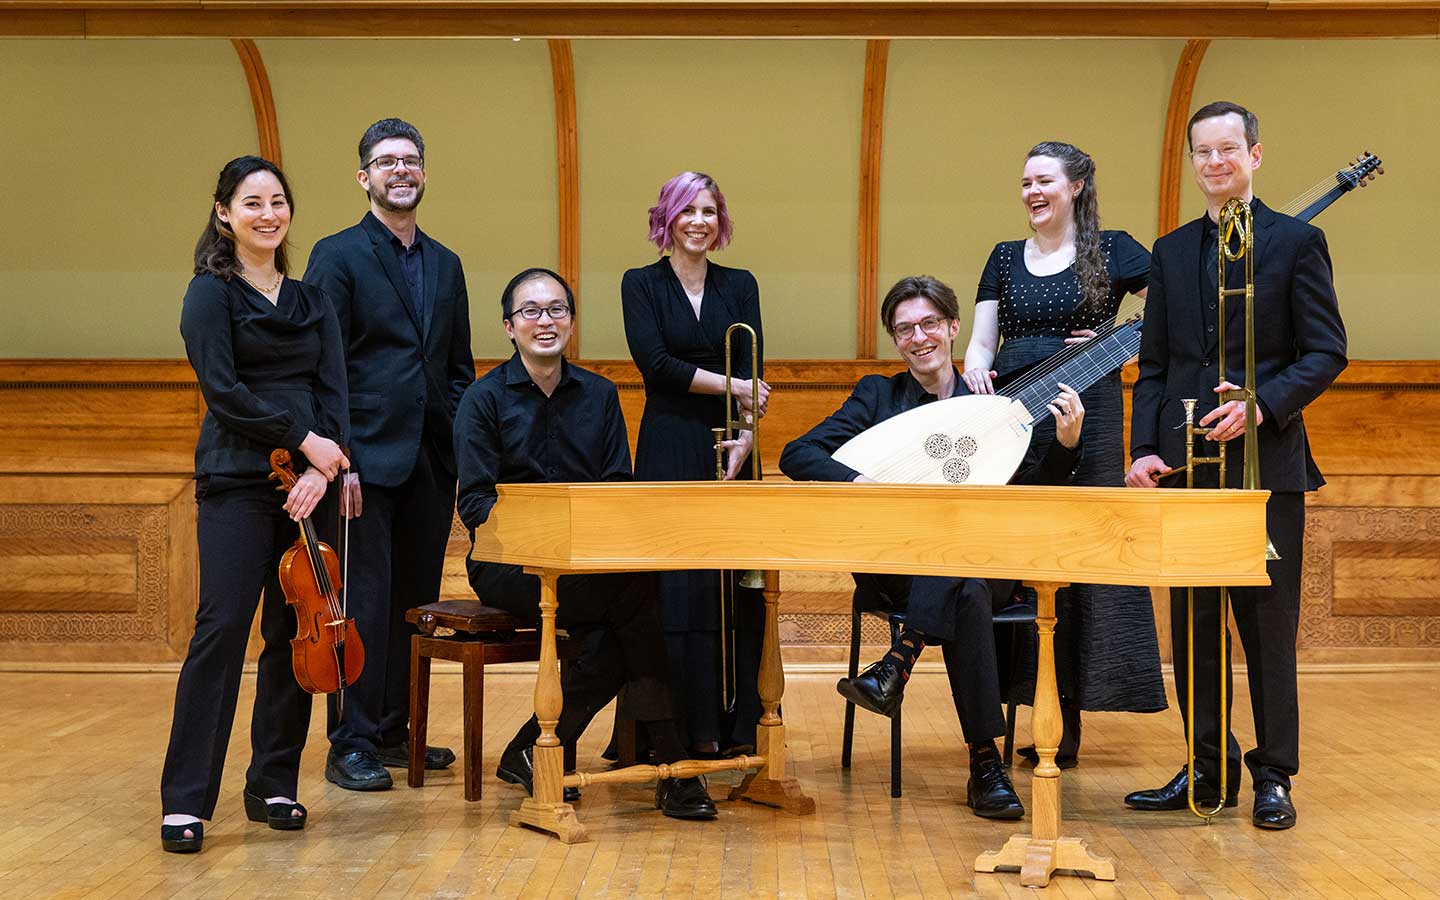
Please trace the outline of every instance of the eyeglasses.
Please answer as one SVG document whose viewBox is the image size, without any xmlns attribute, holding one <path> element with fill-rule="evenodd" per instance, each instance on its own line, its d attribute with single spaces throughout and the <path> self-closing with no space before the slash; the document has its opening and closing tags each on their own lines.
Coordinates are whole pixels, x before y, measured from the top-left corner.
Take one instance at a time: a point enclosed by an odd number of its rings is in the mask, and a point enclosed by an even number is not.
<svg viewBox="0 0 1440 900">
<path fill-rule="evenodd" d="M 1190 154 L 1191 158 L 1197 162 L 1207 162 L 1213 155 L 1223 159 L 1232 159 L 1240 157 L 1246 152 L 1247 148 L 1239 145 L 1228 144 L 1217 148 L 1203 147 L 1193 149 Z"/>
<path fill-rule="evenodd" d="M 560 321 L 569 317 L 571 311 L 569 307 L 564 305 L 557 305 L 548 307 L 527 306 L 513 312 L 511 316 L 519 316 L 527 320 L 534 321 L 539 320 L 543 313 L 548 314 L 552 321 Z"/>
<path fill-rule="evenodd" d="M 424 159 L 419 156 L 406 156 L 402 157 L 388 156 L 378 156 L 366 163 L 364 168 L 374 167 L 382 171 L 393 171 L 398 165 L 402 164 L 409 170 L 424 170 Z"/>
<path fill-rule="evenodd" d="M 939 333 L 948 320 L 940 317 L 930 316 L 916 322 L 897 322 L 893 324 L 892 332 L 896 340 L 908 342 L 915 339 L 917 330 L 932 336 Z"/>
</svg>

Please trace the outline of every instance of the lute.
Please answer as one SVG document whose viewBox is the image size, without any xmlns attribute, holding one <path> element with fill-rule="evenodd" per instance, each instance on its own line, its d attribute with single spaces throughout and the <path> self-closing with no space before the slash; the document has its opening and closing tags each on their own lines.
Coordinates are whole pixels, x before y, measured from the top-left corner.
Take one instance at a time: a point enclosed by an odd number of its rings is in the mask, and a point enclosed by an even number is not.
<svg viewBox="0 0 1440 900">
<path fill-rule="evenodd" d="M 834 459 L 876 481 L 893 483 L 1002 485 L 1010 481 L 1029 447 L 1033 423 L 1049 414 L 1047 407 L 1062 382 L 1081 392 L 1124 365 L 1139 352 L 1144 317 L 1138 314 L 1100 329 L 1094 339 L 1067 347 L 1055 355 L 1015 373 L 992 395 L 964 395 L 923 405 L 877 424 L 849 440 L 832 454 Z M 1345 194 L 1383 174 L 1380 159 L 1366 152 L 1353 164 L 1325 179 L 1288 204 L 1282 211 L 1307 222 Z"/>
</svg>

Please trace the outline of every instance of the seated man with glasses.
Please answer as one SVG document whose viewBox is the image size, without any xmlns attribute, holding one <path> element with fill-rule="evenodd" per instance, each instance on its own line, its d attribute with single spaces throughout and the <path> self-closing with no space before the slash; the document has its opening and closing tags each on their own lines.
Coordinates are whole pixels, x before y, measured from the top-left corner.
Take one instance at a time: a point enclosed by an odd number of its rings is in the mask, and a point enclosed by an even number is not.
<svg viewBox="0 0 1440 900">
<path fill-rule="evenodd" d="M 626 481 L 632 474 L 626 428 L 614 383 L 566 361 L 563 354 L 573 330 L 573 296 L 561 276 L 547 269 L 531 267 L 512 278 L 501 297 L 504 328 L 517 353 L 468 387 L 462 398 L 453 429 L 459 481 L 457 511 L 474 541 L 474 529 L 486 521 L 497 500 L 497 483 Z M 669 671 L 652 573 L 606 573 L 561 577 L 557 621 L 583 649 L 562 683 L 564 706 L 555 732 L 562 743 L 572 747 L 596 713 L 626 686 L 628 707 L 643 728 L 658 763 L 669 764 L 686 757 L 672 717 L 668 681 Z M 540 623 L 538 576 L 524 573 L 520 566 L 467 559 L 468 578 L 479 600 L 536 624 Z M 672 779 L 657 784 L 656 805 L 670 818 L 713 819 L 717 811 L 700 778 Z M 541 731 L 534 716 L 517 733 L 501 757 L 496 777 L 533 791 L 533 746 Z M 566 788 L 566 800 L 578 798 L 578 789 Z"/>
<path fill-rule="evenodd" d="M 906 624 L 889 652 L 855 678 L 842 678 L 836 687 L 851 703 L 890 717 L 900 708 L 906 682 L 925 644 L 941 643 L 952 693 L 971 758 L 966 802 L 978 817 L 1019 820 L 1024 811 L 993 741 L 1006 732 L 991 618 L 995 605 L 1008 599 L 1014 583 L 992 583 L 983 578 L 855 574 L 856 583 L 906 615 Z M 960 327 L 957 297 L 949 286 L 929 275 L 902 278 L 887 293 L 879 313 L 908 369 L 890 377 L 875 375 L 863 377 L 840 409 L 786 447 L 778 465 L 787 476 L 796 481 L 869 481 L 830 455 L 853 436 L 922 404 L 969 393 L 952 360 L 953 343 Z M 1056 439 L 1046 447 L 1032 445 L 1011 483 L 1064 484 L 1080 460 L 1080 439 L 1084 410 L 1078 394 L 1061 384 L 1050 408 L 1056 419 Z M 917 541 L 924 525 L 917 520 Z"/>
</svg>

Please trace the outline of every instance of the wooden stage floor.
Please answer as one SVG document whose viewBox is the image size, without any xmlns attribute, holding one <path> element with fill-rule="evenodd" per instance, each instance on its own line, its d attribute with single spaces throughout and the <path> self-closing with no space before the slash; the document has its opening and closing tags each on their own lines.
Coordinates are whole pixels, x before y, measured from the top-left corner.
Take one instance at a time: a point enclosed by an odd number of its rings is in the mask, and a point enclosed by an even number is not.
<svg viewBox="0 0 1440 900">
<path fill-rule="evenodd" d="M 253 676 L 246 678 L 218 810 L 200 855 L 165 855 L 158 845 L 158 780 L 170 719 L 175 675 L 0 673 L 0 898 L 324 897 L 757 896 L 1020 896 L 1016 874 L 975 875 L 973 859 L 1028 825 L 980 821 L 964 807 L 965 756 L 943 676 L 919 673 L 910 685 L 905 720 L 905 796 L 888 797 L 888 722 L 863 712 L 858 718 L 855 766 L 848 775 L 838 767 L 842 706 L 829 675 L 790 676 L 785 707 L 798 778 L 819 804 L 816 816 L 799 818 L 748 805 L 724 803 L 715 823 L 677 822 L 659 816 L 647 787 L 590 788 L 577 809 L 594 841 L 572 846 L 504 824 L 523 794 L 488 778 L 482 802 L 463 802 L 458 768 L 431 775 L 427 786 L 372 794 L 345 793 L 324 781 L 323 711 L 317 706 L 300 786 L 312 820 L 304 832 L 280 833 L 246 821 L 240 804 Z M 1241 792 L 1241 805 L 1207 827 L 1187 813 L 1137 813 L 1119 803 L 1126 790 L 1162 784 L 1181 763 L 1179 715 L 1087 715 L 1082 766 L 1064 775 L 1067 830 L 1118 862 L 1114 884 L 1061 876 L 1041 895 L 1056 897 L 1440 897 L 1440 675 L 1433 671 L 1384 674 L 1311 674 L 1301 676 L 1303 770 L 1295 785 L 1300 825 L 1289 832 L 1262 832 L 1249 825 L 1250 784 Z M 486 708 L 486 769 L 491 772 L 506 739 L 528 712 L 532 679 L 521 675 L 491 675 Z M 432 741 L 459 747 L 459 676 L 436 674 L 432 691 Z M 593 764 L 609 729 L 609 712 L 601 715 L 581 746 L 581 765 Z M 1250 731 L 1247 692 L 1237 680 L 1239 731 L 1243 745 Z M 1017 786 L 1028 801 L 1030 772 L 1016 769 Z M 713 778 L 714 796 L 739 776 Z"/>
</svg>

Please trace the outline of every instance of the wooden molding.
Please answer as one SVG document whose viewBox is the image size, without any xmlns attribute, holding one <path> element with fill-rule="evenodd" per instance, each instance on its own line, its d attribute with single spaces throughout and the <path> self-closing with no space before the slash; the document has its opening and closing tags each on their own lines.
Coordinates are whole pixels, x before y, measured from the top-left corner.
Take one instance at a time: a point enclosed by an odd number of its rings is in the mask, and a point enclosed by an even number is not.
<svg viewBox="0 0 1440 900">
<path fill-rule="evenodd" d="M 1045 37 L 1273 38 L 1296 39 L 1407 37 L 1440 38 L 1440 2 L 1423 0 L 1214 0 L 1204 3 L 1169 0 L 1011 0 L 720 0 L 641 0 L 637 2 L 594 2 L 590 0 L 393 0 L 382 5 L 371 0 L 0 0 L 0 35 L 56 35 L 98 37 L 346 37 L 844 37 L 848 38 Z"/>
<path fill-rule="evenodd" d="M 246 39 L 231 39 L 245 73 L 254 111 L 260 154 L 263 158 L 283 168 L 277 118 L 269 78 L 260 53 L 253 40 Z"/>
<path fill-rule="evenodd" d="M 1180 54 L 1172 84 L 1165 125 L 1162 151 L 1157 235 L 1163 235 L 1178 227 L 1181 186 L 1186 169 L 1184 150 L 1187 144 L 1186 125 L 1189 118 L 1194 84 L 1210 40 L 1189 40 Z"/>
<path fill-rule="evenodd" d="M 574 67 L 570 40 L 553 39 L 548 41 L 555 105 L 558 213 L 558 271 L 570 285 L 578 311 L 580 294 L 578 140 Z M 576 328 L 566 349 L 567 358 L 578 359 L 580 355 L 580 332 Z"/>
<path fill-rule="evenodd" d="M 889 45 L 888 39 L 867 41 L 862 113 L 858 219 L 856 357 L 866 359 L 877 356 L 877 284 L 879 240 L 881 157 L 883 132 L 883 116 Z"/>
</svg>

